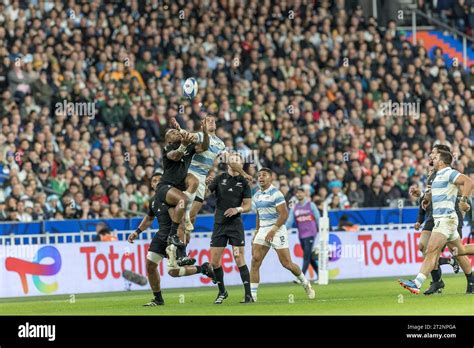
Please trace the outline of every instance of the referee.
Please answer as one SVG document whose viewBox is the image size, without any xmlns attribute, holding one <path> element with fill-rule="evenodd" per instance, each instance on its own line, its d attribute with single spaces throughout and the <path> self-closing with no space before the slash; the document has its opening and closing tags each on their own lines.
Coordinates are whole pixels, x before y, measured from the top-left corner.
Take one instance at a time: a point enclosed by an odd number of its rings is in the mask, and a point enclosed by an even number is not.
<svg viewBox="0 0 474 348">
<path fill-rule="evenodd" d="M 245 296 L 241 303 L 245 303 L 254 302 L 251 295 L 249 270 L 246 264 L 244 255 L 245 237 L 243 223 L 241 217 L 241 213 L 250 211 L 251 207 L 251 189 L 245 178 L 229 166 L 227 172 L 219 175 L 214 178 L 208 178 L 207 182 L 209 191 L 214 193 L 217 199 L 213 232 L 211 239 L 211 263 L 219 289 L 215 304 L 221 304 L 228 296 L 224 283 L 224 273 L 221 264 L 221 260 L 224 249 L 228 244 L 232 245 L 234 258 L 239 269 L 241 278 L 245 289 Z M 244 162 L 238 153 L 229 154 L 229 162 L 237 163 L 238 167 L 242 168 Z"/>
</svg>

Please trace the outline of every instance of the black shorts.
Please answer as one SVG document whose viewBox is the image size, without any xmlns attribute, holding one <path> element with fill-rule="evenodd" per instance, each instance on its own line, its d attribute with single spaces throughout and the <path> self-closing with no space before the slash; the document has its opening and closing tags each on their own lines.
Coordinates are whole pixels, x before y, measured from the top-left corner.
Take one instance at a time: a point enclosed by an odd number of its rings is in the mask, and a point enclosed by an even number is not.
<svg viewBox="0 0 474 348">
<path fill-rule="evenodd" d="M 214 224 L 213 234 L 212 234 L 210 246 L 213 247 L 226 247 L 228 244 L 239 247 L 241 246 L 245 246 L 245 235 L 242 223 L 238 223 L 236 224 Z"/>
<path fill-rule="evenodd" d="M 162 202 L 167 204 L 166 202 L 166 198 L 167 192 L 174 186 L 167 184 L 158 184 L 155 191 L 156 193 L 157 198 L 159 202 Z"/>
<path fill-rule="evenodd" d="M 148 251 L 150 251 L 158 254 L 162 256 L 163 257 L 167 257 L 166 249 L 167 245 L 167 238 L 158 234 L 156 232 L 149 247 Z"/>
<path fill-rule="evenodd" d="M 434 227 L 434 219 L 429 219 L 431 220 L 427 220 L 424 225 L 423 229 L 424 231 L 428 231 L 432 232 L 432 231 Z"/>
</svg>

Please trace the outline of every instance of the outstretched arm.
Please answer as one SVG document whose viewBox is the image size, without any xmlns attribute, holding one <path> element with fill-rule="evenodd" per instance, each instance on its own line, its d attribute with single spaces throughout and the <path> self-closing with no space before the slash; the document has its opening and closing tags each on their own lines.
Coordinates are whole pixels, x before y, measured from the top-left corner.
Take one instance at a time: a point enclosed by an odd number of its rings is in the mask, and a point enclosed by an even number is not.
<svg viewBox="0 0 474 348">
<path fill-rule="evenodd" d="M 201 144 L 196 145 L 196 153 L 200 153 L 208 150 L 210 141 L 209 135 L 207 131 L 207 127 L 205 119 L 204 119 L 201 124 L 203 135 L 203 140 Z"/>
<path fill-rule="evenodd" d="M 135 239 L 137 239 L 140 233 L 144 231 L 150 227 L 153 222 L 154 218 L 154 216 L 146 215 L 141 222 L 138 227 L 136 231 L 129 235 L 128 240 L 129 243 L 133 243 Z"/>
<path fill-rule="evenodd" d="M 180 161 L 183 156 L 185 155 L 186 151 L 188 145 L 192 143 L 194 138 L 192 134 L 187 132 L 183 135 L 183 136 L 180 147 L 178 149 L 170 151 L 166 154 L 167 158 L 173 161 Z"/>
</svg>

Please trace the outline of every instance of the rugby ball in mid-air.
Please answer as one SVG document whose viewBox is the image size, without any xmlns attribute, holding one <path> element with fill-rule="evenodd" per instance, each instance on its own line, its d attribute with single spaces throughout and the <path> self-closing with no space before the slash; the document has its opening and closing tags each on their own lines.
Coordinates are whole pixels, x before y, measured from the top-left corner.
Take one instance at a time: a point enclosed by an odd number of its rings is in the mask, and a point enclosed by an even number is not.
<svg viewBox="0 0 474 348">
<path fill-rule="evenodd" d="M 198 90 L 198 84 L 195 78 L 188 78 L 185 82 L 183 86 L 183 94 L 190 99 L 194 98 L 197 94 Z"/>
</svg>

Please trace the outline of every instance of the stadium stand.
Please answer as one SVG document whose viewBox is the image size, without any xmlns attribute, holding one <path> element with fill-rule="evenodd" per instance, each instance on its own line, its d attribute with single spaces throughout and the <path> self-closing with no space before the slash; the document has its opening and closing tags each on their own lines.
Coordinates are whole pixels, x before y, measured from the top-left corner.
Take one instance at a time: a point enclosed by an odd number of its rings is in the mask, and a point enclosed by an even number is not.
<svg viewBox="0 0 474 348">
<path fill-rule="evenodd" d="M 305 186 L 318 206 L 327 201 L 332 209 L 396 206 L 401 198 L 405 205 L 416 205 L 407 197 L 410 184 L 424 185 L 428 171 L 427 154 L 434 143 L 449 144 L 456 155 L 456 167 L 473 178 L 474 64 L 466 71 L 449 63 L 440 49 L 429 54 L 425 46 L 413 46 L 407 35 L 391 20 L 383 30 L 352 1 L 299 1 L 297 5 L 283 7 L 272 1 L 246 2 L 207 1 L 207 6 L 195 1 L 174 1 L 167 5 L 158 0 L 110 3 L 62 1 L 5 1 L 0 4 L 0 221 L 21 221 L 131 217 L 143 210 L 150 195 L 149 182 L 151 175 L 160 168 L 163 136 L 173 116 L 184 129 L 198 130 L 201 106 L 218 117 L 218 135 L 227 145 L 247 155 L 247 172 L 254 174 L 258 166 L 269 166 L 276 172 L 275 183 L 290 201 L 296 187 Z M 181 85 L 186 77 L 198 78 L 200 93 L 191 103 L 181 96 Z M 393 102 L 420 107 L 399 114 L 385 108 Z M 455 16 L 456 25 L 463 30 L 472 30 L 472 13 L 462 22 Z M 202 212 L 211 212 L 215 203 L 210 199 Z"/>
</svg>

